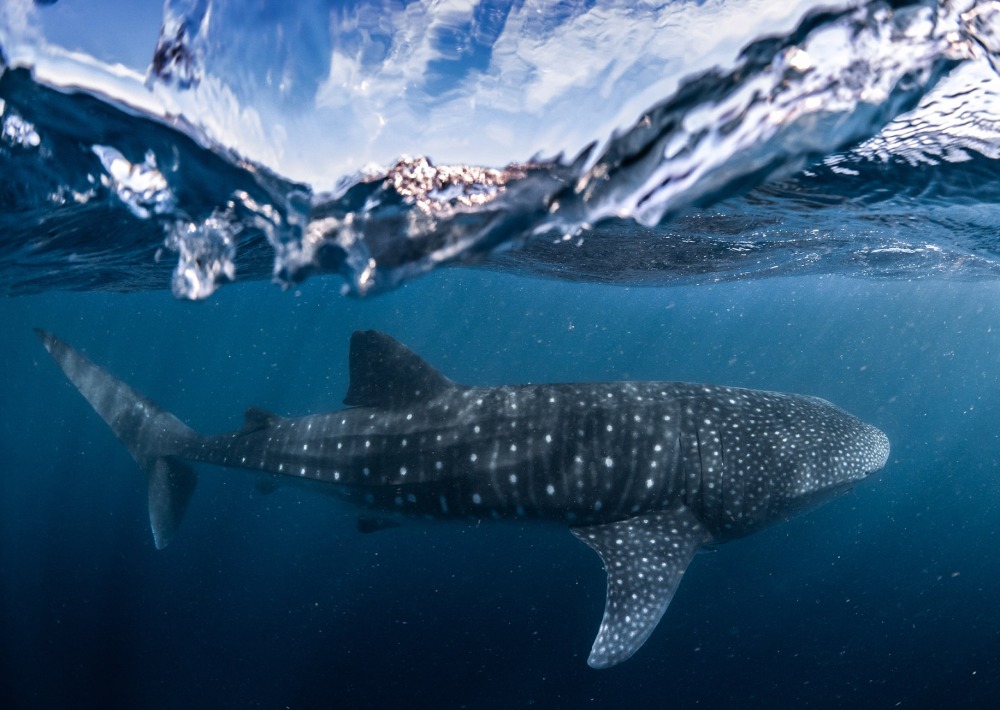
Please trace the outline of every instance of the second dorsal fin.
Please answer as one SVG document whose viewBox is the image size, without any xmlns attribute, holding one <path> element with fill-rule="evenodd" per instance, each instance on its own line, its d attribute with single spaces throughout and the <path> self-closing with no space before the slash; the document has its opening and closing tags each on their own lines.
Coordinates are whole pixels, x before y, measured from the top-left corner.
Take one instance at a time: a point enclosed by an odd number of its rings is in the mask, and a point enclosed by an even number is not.
<svg viewBox="0 0 1000 710">
<path fill-rule="evenodd" d="M 354 332 L 351 339 L 349 360 L 350 372 L 350 384 L 343 404 L 351 406 L 365 406 L 391 408 L 433 398 L 448 389 L 455 387 L 454 383 L 405 346 L 386 334 L 374 330 Z"/>
<path fill-rule="evenodd" d="M 244 434 L 264 429 L 274 425 L 280 420 L 279 416 L 261 408 L 252 406 L 245 410 L 244 417 L 244 424 L 241 430 Z"/>
</svg>

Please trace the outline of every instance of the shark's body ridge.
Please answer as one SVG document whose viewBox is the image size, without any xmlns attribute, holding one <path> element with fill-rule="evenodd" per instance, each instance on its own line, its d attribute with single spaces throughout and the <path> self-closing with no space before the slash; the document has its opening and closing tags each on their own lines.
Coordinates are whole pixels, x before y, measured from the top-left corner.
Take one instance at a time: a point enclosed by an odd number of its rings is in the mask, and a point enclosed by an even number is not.
<svg viewBox="0 0 1000 710">
<path fill-rule="evenodd" d="M 175 533 L 197 480 L 191 461 L 266 472 L 281 479 L 309 482 L 371 511 L 358 524 L 362 531 L 376 530 L 404 517 L 545 520 L 561 523 L 600 554 L 609 578 L 605 615 L 587 663 L 596 668 L 610 667 L 630 657 L 650 635 L 666 609 L 690 560 L 702 545 L 740 537 L 824 501 L 885 465 L 890 445 L 883 433 L 824 400 L 812 397 L 681 382 L 623 382 L 470 387 L 454 383 L 394 339 L 375 331 L 356 332 L 351 339 L 348 409 L 287 419 L 256 408 L 247 409 L 242 429 L 213 437 L 199 434 L 48 332 L 36 332 L 57 363 L 130 451 L 148 478 L 150 521 L 157 548 L 166 547 Z"/>
</svg>

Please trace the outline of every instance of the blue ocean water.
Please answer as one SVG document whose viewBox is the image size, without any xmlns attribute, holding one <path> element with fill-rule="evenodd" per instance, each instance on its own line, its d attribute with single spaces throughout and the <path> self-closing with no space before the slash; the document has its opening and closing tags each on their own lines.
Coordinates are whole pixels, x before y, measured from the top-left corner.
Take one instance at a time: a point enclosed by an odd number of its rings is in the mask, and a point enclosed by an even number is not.
<svg viewBox="0 0 1000 710">
<path fill-rule="evenodd" d="M 261 10 L 246 3 L 185 0 L 127 15 L 116 2 L 95 2 L 84 17 L 74 4 L 10 1 L 0 6 L 0 321 L 6 340 L 0 354 L 0 697 L 2 707 L 662 707 L 993 706 L 999 697 L 996 547 L 1000 330 L 997 232 L 997 15 L 994 3 L 696 4 L 655 8 L 599 3 L 474 3 L 465 9 L 432 3 L 321 2 Z M 663 620 L 635 657 L 605 672 L 585 664 L 605 603 L 601 560 L 563 529 L 514 524 L 423 524 L 360 535 L 349 506 L 291 488 L 263 496 L 245 472 L 205 468 L 179 535 L 165 551 L 153 549 L 144 482 L 131 457 L 53 364 L 30 329 L 48 328 L 204 433 L 234 429 L 250 404 L 290 416 L 337 409 L 346 391 L 348 338 L 358 328 L 389 332 L 457 381 L 473 384 L 647 379 L 695 381 L 818 395 L 885 430 L 894 447 L 884 470 L 821 509 L 696 556 Z"/>
<path fill-rule="evenodd" d="M 3 300 L 2 443 L 3 692 L 6 706 L 377 706 L 392 703 L 457 707 L 659 705 L 666 696 L 678 706 L 931 706 L 947 702 L 984 705 L 998 696 L 996 535 L 1000 334 L 996 283 L 869 283 L 837 277 L 657 290 L 568 284 L 450 269 L 376 299 L 348 301 L 320 281 L 276 297 L 265 284 L 234 285 L 204 304 L 177 302 L 164 293 L 44 295 Z M 401 338 L 458 381 L 477 383 L 669 377 L 822 395 L 884 428 L 894 445 L 886 470 L 820 510 L 696 557 L 670 609 L 645 647 L 621 667 L 598 673 L 584 664 L 603 606 L 604 580 L 599 559 L 565 531 L 503 524 L 418 526 L 359 536 L 348 507 L 292 489 L 256 495 L 252 475 L 215 468 L 203 475 L 180 534 L 168 549 L 157 553 L 148 532 L 144 483 L 131 458 L 52 364 L 29 329 L 39 323 L 54 330 L 202 431 L 222 431 L 238 426 L 244 406 L 255 404 L 289 415 L 337 408 L 346 388 L 346 344 L 353 328 L 380 328 Z"/>
</svg>

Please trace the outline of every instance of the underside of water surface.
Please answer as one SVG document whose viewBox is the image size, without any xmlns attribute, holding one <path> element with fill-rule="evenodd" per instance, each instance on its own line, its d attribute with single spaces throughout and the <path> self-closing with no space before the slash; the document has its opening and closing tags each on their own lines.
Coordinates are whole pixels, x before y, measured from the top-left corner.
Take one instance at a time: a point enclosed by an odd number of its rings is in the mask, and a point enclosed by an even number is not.
<svg viewBox="0 0 1000 710">
<path fill-rule="evenodd" d="M 161 16 L 133 17 L 120 45 L 109 46 L 79 29 L 71 6 L 13 0 L 0 9 L 0 291 L 11 295 L 64 289 L 125 290 L 172 288 L 178 297 L 200 299 L 230 280 L 271 278 L 286 286 L 319 274 L 336 274 L 354 296 L 384 291 L 443 265 L 473 265 L 561 279 L 637 285 L 688 284 L 798 274 L 839 274 L 859 277 L 993 279 L 1000 275 L 1000 75 L 1000 4 L 994 2 L 712 3 L 454 3 L 308 2 L 279 7 L 221 0 L 167 0 Z M 106 17 L 104 3 L 94 3 L 87 19 L 97 24 L 128 19 Z"/>
</svg>

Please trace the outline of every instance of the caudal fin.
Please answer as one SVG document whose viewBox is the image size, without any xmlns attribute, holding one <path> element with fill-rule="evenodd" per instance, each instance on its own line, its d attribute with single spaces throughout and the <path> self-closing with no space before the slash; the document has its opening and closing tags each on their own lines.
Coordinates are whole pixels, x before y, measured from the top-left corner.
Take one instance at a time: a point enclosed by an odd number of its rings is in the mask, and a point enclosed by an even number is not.
<svg viewBox="0 0 1000 710">
<path fill-rule="evenodd" d="M 157 549 L 165 548 L 177 530 L 196 484 L 196 475 L 192 468 L 177 457 L 198 435 L 178 419 L 129 386 L 90 361 L 62 340 L 41 329 L 35 329 L 36 334 L 66 375 L 127 448 L 147 477 L 150 524 Z"/>
</svg>

